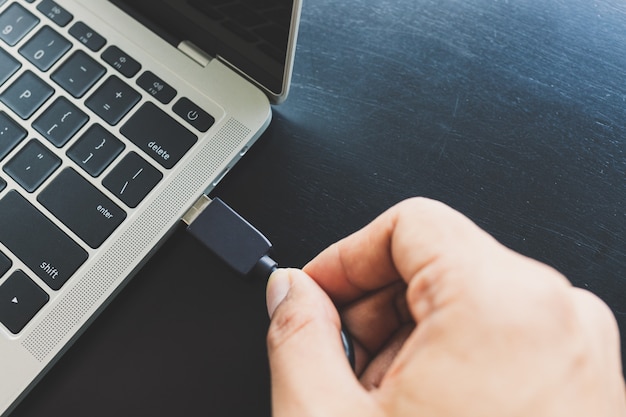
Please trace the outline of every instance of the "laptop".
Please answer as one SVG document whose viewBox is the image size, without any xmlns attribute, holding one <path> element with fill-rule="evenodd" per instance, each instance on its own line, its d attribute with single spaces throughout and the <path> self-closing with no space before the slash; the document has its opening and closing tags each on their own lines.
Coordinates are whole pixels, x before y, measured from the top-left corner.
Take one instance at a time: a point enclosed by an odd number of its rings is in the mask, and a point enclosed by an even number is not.
<svg viewBox="0 0 626 417">
<path fill-rule="evenodd" d="M 282 102 L 288 94 L 301 5 L 300 0 L 0 0 L 0 414 L 5 417 L 52 365 L 177 226 L 181 217 L 239 161 L 270 123 L 273 105 Z"/>
</svg>

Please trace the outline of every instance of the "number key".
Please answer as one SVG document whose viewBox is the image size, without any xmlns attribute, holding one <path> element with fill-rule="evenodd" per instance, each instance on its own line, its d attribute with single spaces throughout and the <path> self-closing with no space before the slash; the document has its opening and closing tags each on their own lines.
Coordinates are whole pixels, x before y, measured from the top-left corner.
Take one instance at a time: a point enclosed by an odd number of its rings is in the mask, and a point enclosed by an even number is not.
<svg viewBox="0 0 626 417">
<path fill-rule="evenodd" d="M 36 26 L 39 21 L 36 17 L 19 4 L 13 2 L 0 16 L 0 38 L 10 46 L 14 46 Z"/>
<path fill-rule="evenodd" d="M 25 57 L 42 71 L 46 71 L 64 55 L 71 48 L 71 43 L 49 27 L 45 26 L 38 32 L 18 51 Z"/>
</svg>

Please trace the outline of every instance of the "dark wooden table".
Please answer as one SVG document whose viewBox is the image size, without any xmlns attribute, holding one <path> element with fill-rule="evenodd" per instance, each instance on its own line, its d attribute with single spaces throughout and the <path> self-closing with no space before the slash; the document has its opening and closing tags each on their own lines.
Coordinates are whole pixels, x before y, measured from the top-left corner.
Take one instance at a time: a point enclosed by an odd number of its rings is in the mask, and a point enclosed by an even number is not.
<svg viewBox="0 0 626 417">
<path fill-rule="evenodd" d="M 415 194 L 439 199 L 460 210 L 511 248 L 554 266 L 568 276 L 574 284 L 597 293 L 612 307 L 626 335 L 626 4 L 621 0 L 381 0 L 310 0 L 305 2 L 291 96 L 276 112 L 269 130 L 215 192 L 271 238 L 282 265 L 300 266 L 332 242 L 359 228 L 392 204 Z M 269 416 L 269 389 L 265 347 L 266 318 L 263 282 L 243 282 L 206 254 L 190 236 L 177 231 L 16 411 L 14 416 Z"/>
</svg>

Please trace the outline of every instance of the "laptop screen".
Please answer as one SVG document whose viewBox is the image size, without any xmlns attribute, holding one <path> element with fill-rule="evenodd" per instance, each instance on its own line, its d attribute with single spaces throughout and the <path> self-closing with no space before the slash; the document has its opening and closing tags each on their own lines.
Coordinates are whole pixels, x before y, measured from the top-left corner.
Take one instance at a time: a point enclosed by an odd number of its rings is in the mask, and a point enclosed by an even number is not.
<svg viewBox="0 0 626 417">
<path fill-rule="evenodd" d="M 291 23 L 294 10 L 294 0 L 111 0 L 114 4 L 123 9 L 172 44 L 177 45 L 183 41 L 189 41 L 213 57 L 219 56 L 276 95 L 283 94 L 284 78 L 290 76 L 286 71 L 287 54 Z"/>
</svg>

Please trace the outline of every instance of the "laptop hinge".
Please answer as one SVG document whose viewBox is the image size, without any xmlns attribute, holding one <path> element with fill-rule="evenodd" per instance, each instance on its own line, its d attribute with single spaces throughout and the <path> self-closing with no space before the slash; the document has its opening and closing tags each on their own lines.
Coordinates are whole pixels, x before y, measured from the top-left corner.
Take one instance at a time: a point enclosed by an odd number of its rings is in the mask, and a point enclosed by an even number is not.
<svg viewBox="0 0 626 417">
<path fill-rule="evenodd" d="M 185 40 L 179 43 L 177 47 L 178 49 L 196 62 L 203 67 L 205 67 L 209 64 L 212 59 L 212 57 L 205 52 L 190 41 Z"/>
</svg>

